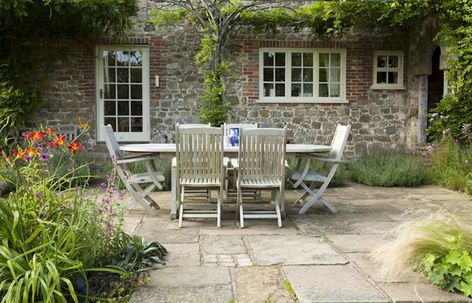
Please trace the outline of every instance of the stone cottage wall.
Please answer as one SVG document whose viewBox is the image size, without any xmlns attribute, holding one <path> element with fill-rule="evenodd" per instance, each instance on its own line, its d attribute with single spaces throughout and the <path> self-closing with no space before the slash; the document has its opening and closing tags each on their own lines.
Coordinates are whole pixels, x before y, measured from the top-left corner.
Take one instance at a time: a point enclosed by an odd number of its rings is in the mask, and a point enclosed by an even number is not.
<svg viewBox="0 0 472 303">
<path fill-rule="evenodd" d="M 227 48 L 227 56 L 233 63 L 233 74 L 226 82 L 227 99 L 232 103 L 231 121 L 257 122 L 264 127 L 288 127 L 290 137 L 298 143 L 329 143 L 336 123 L 351 123 L 352 129 L 347 149 L 349 157 L 380 149 L 403 148 L 415 148 L 416 86 L 415 79 L 408 76 L 408 39 L 376 33 L 350 33 L 341 39 L 326 41 L 316 39 L 306 32 L 295 33 L 287 29 L 268 34 L 250 34 L 249 29 L 243 29 L 231 38 Z M 98 44 L 147 44 L 150 50 L 150 101 L 152 142 L 170 142 L 174 136 L 176 123 L 196 122 L 198 118 L 197 100 L 202 94 L 202 76 L 192 60 L 199 46 L 198 36 L 194 29 L 187 26 L 155 28 L 147 26 L 137 28 L 125 38 L 103 40 Z M 258 102 L 258 48 L 269 47 L 294 47 L 298 48 L 329 47 L 345 48 L 347 52 L 347 104 L 266 104 Z M 42 123 L 58 125 L 75 123 L 80 116 L 90 121 L 92 128 L 90 144 L 94 145 L 96 116 L 95 83 L 95 42 L 87 44 L 80 44 L 72 50 L 67 59 L 57 63 L 50 75 L 50 88 L 43 94 L 49 104 L 42 110 L 40 119 Z M 374 50 L 404 50 L 405 60 L 404 90 L 371 90 L 373 55 Z M 160 87 L 154 87 L 152 81 L 156 75 L 160 75 Z"/>
</svg>

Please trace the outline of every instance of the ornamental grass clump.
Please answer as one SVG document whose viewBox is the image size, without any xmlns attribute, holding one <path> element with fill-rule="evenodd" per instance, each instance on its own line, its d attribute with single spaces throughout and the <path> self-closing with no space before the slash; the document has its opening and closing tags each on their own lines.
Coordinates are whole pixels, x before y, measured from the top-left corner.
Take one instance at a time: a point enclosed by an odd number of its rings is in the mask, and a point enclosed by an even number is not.
<svg viewBox="0 0 472 303">
<path fill-rule="evenodd" d="M 412 270 L 420 272 L 432 283 L 445 290 L 452 292 L 457 291 L 461 292 L 466 296 L 472 297 L 472 226 L 470 222 L 444 212 L 440 212 L 402 225 L 393 231 L 397 238 L 375 250 L 372 254 L 373 260 L 381 265 L 381 274 L 396 276 L 403 274 L 408 270 Z"/>
<path fill-rule="evenodd" d="M 357 182 L 372 186 L 383 186 L 387 187 L 398 186 L 416 186 L 428 183 L 428 175 L 427 170 L 422 160 L 416 156 L 404 154 L 377 154 L 375 155 L 366 155 L 351 164 L 350 169 L 351 178 Z"/>
</svg>

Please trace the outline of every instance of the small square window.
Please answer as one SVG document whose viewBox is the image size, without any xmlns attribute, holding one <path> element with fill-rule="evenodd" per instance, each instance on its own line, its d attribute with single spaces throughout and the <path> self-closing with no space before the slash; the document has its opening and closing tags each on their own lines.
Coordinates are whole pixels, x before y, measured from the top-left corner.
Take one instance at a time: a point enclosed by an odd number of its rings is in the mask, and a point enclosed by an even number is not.
<svg viewBox="0 0 472 303">
<path fill-rule="evenodd" d="M 374 59 L 373 82 L 372 89 L 403 89 L 403 53 L 398 51 L 379 51 L 374 53 Z"/>
</svg>

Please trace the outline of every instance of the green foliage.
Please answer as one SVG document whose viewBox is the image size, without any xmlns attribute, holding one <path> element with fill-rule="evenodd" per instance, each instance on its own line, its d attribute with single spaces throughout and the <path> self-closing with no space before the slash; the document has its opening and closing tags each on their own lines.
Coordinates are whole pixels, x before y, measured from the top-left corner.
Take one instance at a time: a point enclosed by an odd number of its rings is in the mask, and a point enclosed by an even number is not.
<svg viewBox="0 0 472 303">
<path fill-rule="evenodd" d="M 455 190 L 463 191 L 472 194 L 472 151 L 468 148 L 461 148 L 452 137 L 452 136 L 448 134 L 442 140 L 437 142 L 428 148 L 431 159 L 431 174 L 433 182 L 448 188 Z"/>
<path fill-rule="evenodd" d="M 151 11 L 151 15 L 150 22 L 151 22 L 157 26 L 164 26 L 173 25 L 183 20 L 187 17 L 188 17 L 188 13 L 187 10 L 177 8 L 177 9 L 169 11 L 159 10 L 153 10 Z"/>
<path fill-rule="evenodd" d="M 425 218 L 420 218 L 406 223 L 396 230 L 396 238 L 392 241 L 377 249 L 373 254 L 374 260 L 382 264 L 382 270 L 387 274 L 400 274 L 409 269 L 415 270 L 423 273 L 429 281 L 447 291 L 459 291 L 467 296 L 471 296 L 472 284 L 472 227 L 466 218 L 458 218 L 446 213 L 437 213 Z"/>
<path fill-rule="evenodd" d="M 421 159 L 412 155 L 400 154 L 378 154 L 374 155 L 366 155 L 353 163 L 350 167 L 350 171 L 352 179 L 357 182 L 372 186 L 383 186 L 387 187 L 396 186 L 417 186 L 428 182 L 428 175 L 427 170 Z"/>
</svg>

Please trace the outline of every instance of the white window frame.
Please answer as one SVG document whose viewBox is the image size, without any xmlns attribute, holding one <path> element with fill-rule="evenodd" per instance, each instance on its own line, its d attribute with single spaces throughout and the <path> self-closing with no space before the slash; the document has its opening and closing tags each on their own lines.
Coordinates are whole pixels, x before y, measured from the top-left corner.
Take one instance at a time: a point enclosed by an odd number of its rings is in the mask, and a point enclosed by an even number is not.
<svg viewBox="0 0 472 303">
<path fill-rule="evenodd" d="M 115 136 L 119 142 L 150 142 L 150 118 L 149 114 L 150 110 L 150 95 L 149 62 L 149 49 L 147 46 L 137 45 L 100 45 L 96 47 L 96 95 L 97 117 L 97 141 L 105 141 L 105 136 L 102 127 L 104 124 L 104 107 L 103 96 L 101 96 L 101 91 L 104 87 L 103 61 L 101 57 L 102 52 L 108 50 L 133 51 L 138 50 L 142 52 L 143 56 L 142 70 L 143 70 L 142 82 L 143 90 L 142 98 L 143 118 L 143 132 L 115 132 Z"/>
<path fill-rule="evenodd" d="M 259 48 L 259 98 L 258 103 L 349 103 L 346 99 L 346 49 L 334 48 Z M 291 71 L 292 67 L 291 60 L 291 53 L 314 53 L 313 64 L 313 97 L 294 97 L 290 96 L 291 92 Z M 285 88 L 286 96 L 281 97 L 271 96 L 264 96 L 264 84 L 263 76 L 264 62 L 263 60 L 264 52 L 281 52 L 285 53 Z M 318 97 L 319 91 L 319 53 L 339 53 L 341 57 L 340 60 L 340 67 L 341 71 L 340 78 L 340 97 Z"/>
<path fill-rule="evenodd" d="M 404 74 L 404 53 L 401 51 L 375 51 L 373 58 L 373 83 L 370 89 L 381 89 L 385 90 L 394 89 L 405 89 L 403 84 Z M 377 61 L 379 56 L 398 56 L 398 67 L 394 68 L 389 67 L 381 68 L 377 67 Z M 377 71 L 384 72 L 398 72 L 398 83 L 377 83 Z"/>
</svg>

